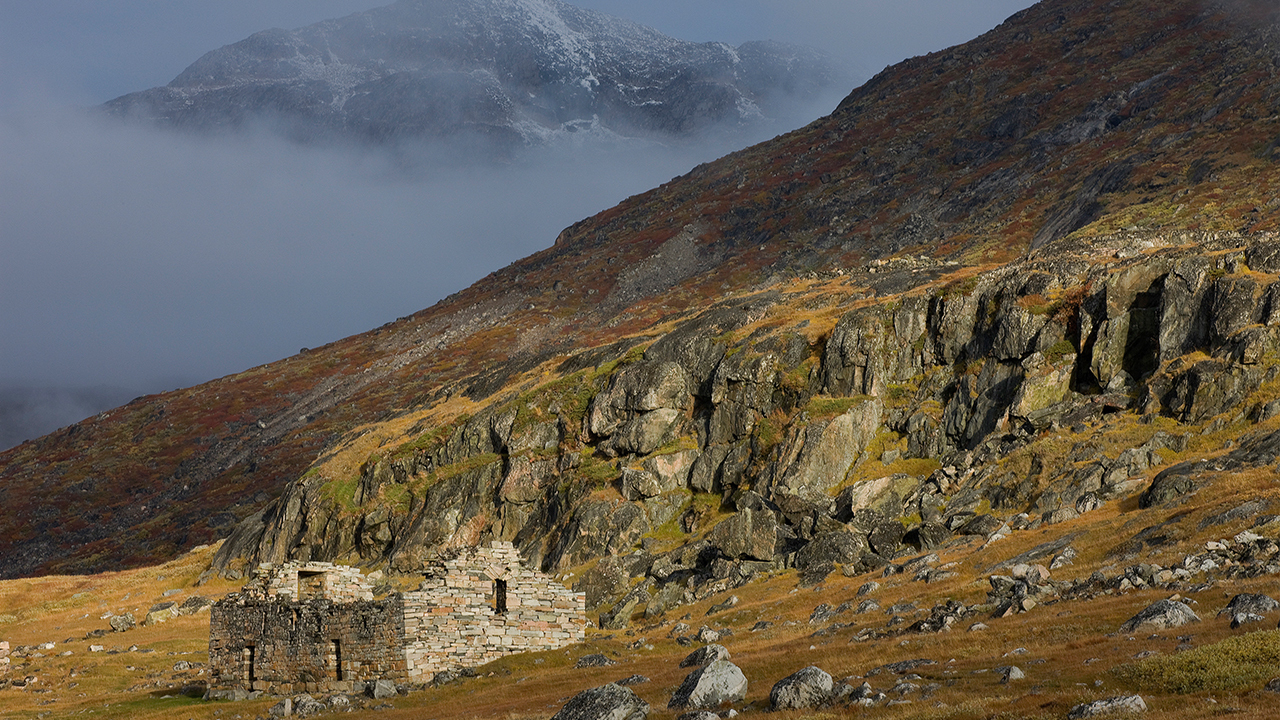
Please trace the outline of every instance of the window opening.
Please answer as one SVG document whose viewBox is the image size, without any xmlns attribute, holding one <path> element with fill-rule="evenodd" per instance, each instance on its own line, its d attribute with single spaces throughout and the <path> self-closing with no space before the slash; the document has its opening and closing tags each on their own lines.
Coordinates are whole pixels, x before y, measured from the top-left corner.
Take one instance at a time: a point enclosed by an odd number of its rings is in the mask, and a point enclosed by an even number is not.
<svg viewBox="0 0 1280 720">
<path fill-rule="evenodd" d="M 298 600 L 320 599 L 324 597 L 324 588 L 323 584 L 324 572 L 298 572 Z"/>
<path fill-rule="evenodd" d="M 333 670 L 334 679 L 340 682 L 343 680 L 341 647 L 341 641 L 337 639 L 333 639 L 331 644 L 330 659 L 331 666 Z"/>
<path fill-rule="evenodd" d="M 242 649 L 242 676 L 246 682 L 252 683 L 256 680 L 255 667 L 255 646 L 248 646 Z"/>
<path fill-rule="evenodd" d="M 505 614 L 507 611 L 507 581 L 502 579 L 495 580 L 494 595 L 495 603 L 494 608 L 496 614 Z"/>
</svg>

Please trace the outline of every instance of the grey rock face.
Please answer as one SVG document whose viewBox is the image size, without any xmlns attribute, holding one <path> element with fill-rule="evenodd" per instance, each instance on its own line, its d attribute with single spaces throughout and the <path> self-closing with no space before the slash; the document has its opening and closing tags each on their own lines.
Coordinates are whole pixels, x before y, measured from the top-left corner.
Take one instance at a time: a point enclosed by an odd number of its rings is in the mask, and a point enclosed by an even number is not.
<svg viewBox="0 0 1280 720">
<path fill-rule="evenodd" d="M 766 509 L 755 510 L 742 509 L 715 527 L 708 536 L 708 541 L 724 555 L 732 559 L 749 559 L 770 562 L 774 557 L 777 540 L 777 521 L 773 513 Z"/>
<path fill-rule="evenodd" d="M 1149 606 L 1122 624 L 1120 628 L 1122 632 L 1132 632 L 1140 628 L 1147 628 L 1155 630 L 1172 628 L 1195 622 L 1200 622 L 1200 618 L 1185 604 L 1177 601 L 1165 599 L 1157 602 Z"/>
<path fill-rule="evenodd" d="M 613 683 L 587 690 L 575 696 L 558 712 L 554 715 L 552 720 L 644 720 L 647 716 L 650 706 L 629 689 Z"/>
<path fill-rule="evenodd" d="M 106 112 L 183 128 L 222 131 L 271 122 L 295 139 L 306 141 L 352 138 L 383 144 L 444 138 L 504 156 L 522 147 L 588 138 L 683 137 L 719 123 L 756 123 L 784 111 L 788 100 L 808 99 L 844 80 L 831 63 L 817 51 L 767 42 L 751 42 L 734 49 L 724 44 L 683 42 L 643 26 L 553 0 L 486 0 L 480 2 L 404 0 L 395 4 L 293 30 L 268 30 L 204 55 L 166 86 L 127 95 L 105 104 Z"/>
<path fill-rule="evenodd" d="M 585 592 L 587 608 L 593 608 L 610 599 L 622 596 L 628 589 L 629 572 L 626 562 L 617 556 L 612 555 L 602 558 L 574 587 L 575 591 Z"/>
<path fill-rule="evenodd" d="M 846 412 L 828 421 L 816 421 L 789 436 L 779 459 L 766 474 L 765 485 L 768 498 L 781 503 L 784 496 L 808 498 L 821 494 L 825 500 L 827 490 L 841 481 L 879 429 L 883 405 L 873 398 L 859 403 Z"/>
<path fill-rule="evenodd" d="M 703 709 L 718 708 L 724 703 L 737 702 L 745 697 L 748 685 L 746 677 L 737 666 L 726 660 L 718 660 L 690 673 L 675 692 L 668 705 L 669 709 Z"/>
<path fill-rule="evenodd" d="M 833 687 L 833 679 L 829 674 L 817 667 L 810 666 L 800 670 L 775 684 L 770 693 L 771 706 L 774 710 L 815 708 L 825 703 L 831 695 Z"/>
<path fill-rule="evenodd" d="M 1071 720 L 1081 720 L 1085 718 L 1097 717 L 1117 713 L 1129 713 L 1146 712 L 1148 709 L 1141 696 L 1135 695 L 1131 696 L 1120 696 L 1078 705 L 1072 708 L 1067 717 Z"/>
</svg>

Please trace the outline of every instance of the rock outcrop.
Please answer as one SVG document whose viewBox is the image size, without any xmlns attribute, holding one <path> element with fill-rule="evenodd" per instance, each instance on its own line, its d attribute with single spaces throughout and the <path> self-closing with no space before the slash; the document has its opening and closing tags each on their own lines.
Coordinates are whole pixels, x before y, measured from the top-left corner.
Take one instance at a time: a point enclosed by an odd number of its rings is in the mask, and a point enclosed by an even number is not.
<svg viewBox="0 0 1280 720">
<path fill-rule="evenodd" d="M 1142 505 L 1173 502 L 1209 473 L 1266 464 L 1280 453 L 1280 432 L 1250 437 L 1217 459 L 1160 468 L 1165 452 L 1184 447 L 1187 439 L 1155 428 L 1115 457 L 1091 455 L 1083 444 L 1077 460 L 1014 477 L 994 464 L 1044 433 L 1102 420 L 1108 412 L 1130 412 L 1188 423 L 1187 401 L 1225 422 L 1250 419 L 1235 392 L 1215 395 L 1213 378 L 1229 378 L 1244 393 L 1280 377 L 1280 364 L 1250 362 L 1236 352 L 1241 342 L 1280 335 L 1268 306 L 1258 307 L 1245 269 L 1274 239 L 1201 236 L 1113 240 L 1138 244 L 1149 252 L 1098 263 L 1075 257 L 1064 246 L 1053 259 L 1034 259 L 974 277 L 964 289 L 928 283 L 895 302 L 848 310 L 823 346 L 785 329 L 760 331 L 729 343 L 724 328 L 747 326 L 781 305 L 770 293 L 705 310 L 649 343 L 598 363 L 512 402 L 496 402 L 406 452 L 370 456 L 350 498 L 334 498 L 332 487 L 309 475 L 293 483 L 274 507 L 223 546 L 215 563 L 351 557 L 412 569 L 439 551 L 489 537 L 514 541 L 526 557 L 549 572 L 604 558 L 579 584 L 610 627 L 623 627 L 636 611 L 654 617 L 677 605 L 743 584 L 756 575 L 796 566 L 814 583 L 841 566 L 854 573 L 884 566 L 909 549 L 927 553 L 959 534 L 993 538 L 1010 531 L 1001 517 L 975 512 L 982 503 L 1044 523 L 1061 522 L 1143 489 Z M 702 496 L 732 513 L 699 539 L 659 554 L 639 547 L 643 538 L 664 525 L 692 535 L 706 529 Z M 1183 298 L 1169 289 L 1178 267 L 1219 247 L 1198 283 L 1186 286 L 1204 316 L 1186 317 Z M 1025 610 L 1040 580 L 1018 576 L 996 601 Z M 878 473 L 878 468 L 912 458 L 942 465 L 930 474 Z M 1053 368 L 1063 385 L 1050 396 L 1039 395 L 1045 368 Z M 1120 333 L 1138 312 L 1151 327 Z M 1176 343 L 1153 329 L 1178 327 Z M 567 393 L 583 399 L 574 407 L 558 404 Z M 1216 365 L 1188 361 L 1189 354 L 1213 357 Z M 1123 343 L 1114 363 L 1097 360 Z M 380 499 L 389 495 L 407 499 L 394 507 Z M 527 413 L 549 419 L 533 423 L 520 419 Z"/>
</svg>

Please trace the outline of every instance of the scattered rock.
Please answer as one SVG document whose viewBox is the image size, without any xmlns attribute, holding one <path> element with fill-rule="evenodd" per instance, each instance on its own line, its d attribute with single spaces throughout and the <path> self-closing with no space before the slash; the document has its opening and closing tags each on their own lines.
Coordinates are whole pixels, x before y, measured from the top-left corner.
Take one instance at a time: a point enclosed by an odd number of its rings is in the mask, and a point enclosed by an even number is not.
<svg viewBox="0 0 1280 720">
<path fill-rule="evenodd" d="M 1123 712 L 1127 713 L 1146 712 L 1148 708 L 1142 698 L 1136 694 L 1132 696 L 1120 696 L 1078 705 L 1072 708 L 1068 715 L 1068 720 L 1080 720 L 1084 718 L 1090 718 L 1113 713 Z"/>
<path fill-rule="evenodd" d="M 117 632 L 124 632 L 136 627 L 136 621 L 131 613 L 126 613 L 122 615 L 114 615 L 110 617 L 108 621 L 112 629 Z"/>
<path fill-rule="evenodd" d="M 724 646 L 716 644 L 712 644 L 701 648 L 691 653 L 683 659 L 679 666 L 680 668 L 691 667 L 703 667 L 718 660 L 729 660 L 731 656 L 728 650 Z"/>
<path fill-rule="evenodd" d="M 552 720 L 645 720 L 651 707 L 628 688 L 612 683 L 602 686 L 584 691 L 575 696 L 557 713 L 553 716 Z"/>
<path fill-rule="evenodd" d="M 1125 632 L 1133 632 L 1139 628 L 1162 629 L 1177 627 L 1193 622 L 1199 622 L 1200 618 L 1186 604 L 1173 600 L 1166 599 L 1157 602 L 1144 609 L 1120 626 L 1120 631 Z"/>
<path fill-rule="evenodd" d="M 867 677 L 872 677 L 886 672 L 894 674 L 903 675 L 911 672 L 920 667 L 932 665 L 936 665 L 937 661 L 931 659 L 919 658 L 917 659 L 907 660 L 886 664 L 873 669 L 867 672 Z"/>
<path fill-rule="evenodd" d="M 306 717 L 325 712 L 327 708 L 324 703 L 320 702 L 310 695 L 306 694 L 303 694 L 292 697 L 293 713 L 301 717 Z"/>
<path fill-rule="evenodd" d="M 724 703 L 732 703 L 745 698 L 748 685 L 746 677 L 737 666 L 726 660 L 717 660 L 689 674 L 675 693 L 668 704 L 668 709 L 703 709 L 718 708 Z"/>
<path fill-rule="evenodd" d="M 862 597 L 872 592 L 874 592 L 880 588 L 880 584 L 874 581 L 870 581 L 860 586 L 856 593 L 857 597 Z"/>
<path fill-rule="evenodd" d="M 705 615 L 708 616 L 719 613 L 736 606 L 740 601 L 736 595 L 732 595 L 724 601 L 709 608 Z"/>
<path fill-rule="evenodd" d="M 1230 627 L 1235 630 L 1243 625 L 1265 621 L 1266 618 L 1258 614 L 1247 612 L 1241 612 L 1233 615 Z"/>
<path fill-rule="evenodd" d="M 590 654 L 580 658 L 574 665 L 575 668 L 586 668 L 605 667 L 614 665 L 617 663 L 603 654 Z"/>
<path fill-rule="evenodd" d="M 397 690 L 394 682 L 384 679 L 377 679 L 379 680 L 367 683 L 365 692 L 370 697 L 375 700 L 391 698 L 397 696 Z"/>
<path fill-rule="evenodd" d="M 705 710 L 701 710 L 697 711 L 685 713 L 678 716 L 676 720 L 720 720 L 719 716 L 713 712 Z"/>
<path fill-rule="evenodd" d="M 1012 681 L 1024 679 L 1026 674 L 1018 667 L 1010 665 L 996 668 L 995 672 L 1003 676 L 1003 682 L 1007 683 Z"/>
<path fill-rule="evenodd" d="M 237 702 L 247 700 L 249 696 L 249 692 L 242 688 L 214 689 L 211 688 L 204 694 L 203 699 L 207 701 L 232 701 Z"/>
<path fill-rule="evenodd" d="M 770 693 L 771 706 L 774 710 L 793 709 L 809 709 L 818 707 L 827 702 L 832 693 L 833 681 L 829 674 L 817 667 L 810 666 L 800 670 L 775 684 Z"/>
<path fill-rule="evenodd" d="M 176 611 L 178 615 L 192 615 L 212 607 L 212 600 L 203 596 L 193 595 L 184 600 L 178 607 Z"/>
<path fill-rule="evenodd" d="M 629 686 L 647 683 L 651 681 L 649 678 L 642 675 L 636 674 L 618 681 L 615 684 L 622 686 Z"/>
</svg>

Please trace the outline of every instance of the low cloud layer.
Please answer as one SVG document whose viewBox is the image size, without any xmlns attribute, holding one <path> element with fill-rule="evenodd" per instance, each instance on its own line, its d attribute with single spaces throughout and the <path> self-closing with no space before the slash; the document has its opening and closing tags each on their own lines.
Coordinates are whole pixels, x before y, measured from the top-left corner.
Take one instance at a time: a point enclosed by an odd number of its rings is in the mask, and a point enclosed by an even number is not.
<svg viewBox="0 0 1280 720">
<path fill-rule="evenodd" d="M 424 308 L 520 257 L 549 246 L 562 228 L 756 138 L 732 138 L 681 148 L 562 149 L 536 153 L 511 165 L 462 169 L 403 164 L 404 157 L 381 152 L 300 147 L 264 133 L 248 137 L 200 138 L 116 123 L 48 109 L 0 122 L 0 259 L 0 388 L 83 388 L 101 385 L 154 393 L 232 373 L 371 328 Z M 830 107 L 809 109 L 810 119 Z M 64 413 L 60 424 L 79 420 Z"/>
</svg>

